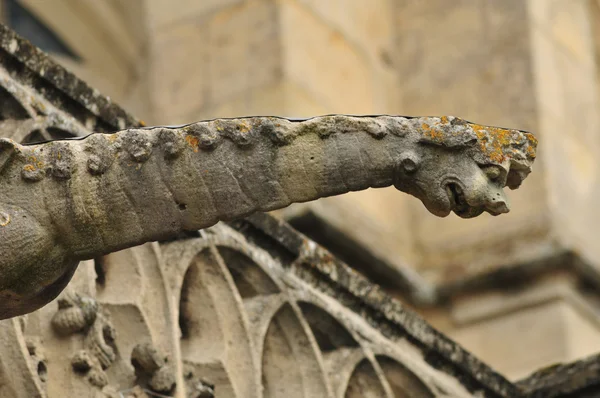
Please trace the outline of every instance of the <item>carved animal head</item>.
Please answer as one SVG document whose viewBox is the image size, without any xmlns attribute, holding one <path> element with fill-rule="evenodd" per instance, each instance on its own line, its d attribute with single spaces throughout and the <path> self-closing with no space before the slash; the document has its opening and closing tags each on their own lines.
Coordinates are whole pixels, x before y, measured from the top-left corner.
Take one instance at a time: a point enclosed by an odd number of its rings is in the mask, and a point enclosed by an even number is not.
<svg viewBox="0 0 600 398">
<path fill-rule="evenodd" d="M 523 131 L 478 125 L 453 117 L 411 118 L 410 123 L 420 124 L 409 130 L 418 132 L 414 139 L 421 144 L 413 150 L 401 154 L 395 176 L 395 187 L 419 198 L 430 212 L 441 217 L 447 216 L 451 211 L 463 218 L 476 217 L 485 211 L 493 215 L 509 212 L 509 204 L 503 189 L 506 185 L 512 189 L 517 189 L 531 171 L 531 167 L 536 155 L 537 141 L 533 135 Z"/>
</svg>

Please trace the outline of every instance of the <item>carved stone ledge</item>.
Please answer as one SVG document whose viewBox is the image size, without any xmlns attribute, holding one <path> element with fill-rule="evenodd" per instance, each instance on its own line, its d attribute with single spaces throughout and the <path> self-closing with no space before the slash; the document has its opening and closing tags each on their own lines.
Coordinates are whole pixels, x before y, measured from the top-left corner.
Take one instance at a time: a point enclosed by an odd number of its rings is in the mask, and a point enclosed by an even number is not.
<svg viewBox="0 0 600 398">
<path fill-rule="evenodd" d="M 0 56 L 2 65 L 8 70 L 13 79 L 20 81 L 29 86 L 40 96 L 51 102 L 57 108 L 65 110 L 92 131 L 109 132 L 128 127 L 138 126 L 142 123 L 133 117 L 97 90 L 92 88 L 74 75 L 56 63 L 46 54 L 21 37 L 4 25 L 0 25 Z"/>
<path fill-rule="evenodd" d="M 382 334 L 393 341 L 406 339 L 422 349 L 426 353 L 424 358 L 434 367 L 439 367 L 461 379 L 462 383 L 468 383 L 469 377 L 473 377 L 474 386 L 481 382 L 500 396 L 517 396 L 515 388 L 502 377 L 435 330 L 427 326 L 419 316 L 401 306 L 400 303 L 388 296 L 382 289 L 368 281 L 314 243 L 305 239 L 286 224 L 270 216 L 258 214 L 250 217 L 245 221 L 231 223 L 240 231 L 258 230 L 249 237 L 262 236 L 266 237 L 252 243 L 269 247 L 269 241 L 277 241 L 284 245 L 287 253 L 281 255 L 295 260 L 287 261 L 291 271 L 305 281 L 332 296 L 343 305 L 357 312 Z"/>
<path fill-rule="evenodd" d="M 526 397 L 531 398 L 581 397 L 592 397 L 597 396 L 600 391 L 600 355 L 595 355 L 584 359 L 570 363 L 553 365 L 537 371 L 528 377 L 516 383 Z"/>
</svg>

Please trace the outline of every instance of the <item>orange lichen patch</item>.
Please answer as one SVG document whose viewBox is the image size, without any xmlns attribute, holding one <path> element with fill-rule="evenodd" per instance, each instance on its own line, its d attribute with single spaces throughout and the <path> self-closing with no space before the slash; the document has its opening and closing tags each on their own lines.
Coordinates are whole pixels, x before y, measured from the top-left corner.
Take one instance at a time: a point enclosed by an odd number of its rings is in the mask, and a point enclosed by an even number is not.
<svg viewBox="0 0 600 398">
<path fill-rule="evenodd" d="M 431 126 L 427 123 L 423 123 L 421 126 L 424 135 L 430 139 L 434 141 L 441 142 L 443 141 L 444 135 L 442 131 L 435 126 Z"/>
<path fill-rule="evenodd" d="M 422 119 L 421 132 L 427 140 L 444 145 L 451 145 L 459 134 L 467 134 L 470 138 L 474 132 L 479 145 L 481 159 L 479 161 L 501 164 L 509 160 L 519 158 L 535 159 L 535 153 L 537 145 L 537 141 L 532 134 L 516 130 L 489 126 L 485 126 L 467 122 L 447 116 L 442 116 L 438 118 L 430 118 Z M 461 142 L 460 138 L 457 142 Z"/>
<path fill-rule="evenodd" d="M 193 151 L 197 153 L 198 152 L 199 144 L 199 140 L 197 137 L 189 135 L 188 134 L 185 138 L 185 140 L 189 146 L 193 149 Z"/>
<path fill-rule="evenodd" d="M 36 168 L 35 166 L 31 164 L 28 164 L 24 166 L 23 169 L 24 170 L 28 172 L 32 172 L 36 170 Z"/>
<path fill-rule="evenodd" d="M 478 124 L 469 124 L 479 139 L 482 152 L 493 162 L 498 163 L 502 163 L 506 160 L 508 149 L 510 148 L 513 137 L 512 131 L 506 129 L 494 127 L 477 125 Z"/>
<path fill-rule="evenodd" d="M 246 122 L 242 122 L 238 124 L 238 131 L 242 133 L 246 133 L 250 131 L 250 128 Z"/>
<path fill-rule="evenodd" d="M 530 142 L 531 142 L 532 145 L 537 147 L 538 141 L 536 137 L 533 134 L 525 132 L 524 135 L 526 139 Z"/>
<path fill-rule="evenodd" d="M 36 169 L 41 169 L 44 167 L 44 163 L 38 159 L 34 156 L 29 156 L 28 160 L 30 163 L 23 168 L 27 170 L 28 171 L 33 171 Z"/>
<path fill-rule="evenodd" d="M 527 156 L 532 159 L 536 159 L 536 151 L 535 153 L 538 143 L 538 141 L 533 134 L 529 133 L 524 133 L 525 137 L 530 144 L 527 148 Z"/>
</svg>

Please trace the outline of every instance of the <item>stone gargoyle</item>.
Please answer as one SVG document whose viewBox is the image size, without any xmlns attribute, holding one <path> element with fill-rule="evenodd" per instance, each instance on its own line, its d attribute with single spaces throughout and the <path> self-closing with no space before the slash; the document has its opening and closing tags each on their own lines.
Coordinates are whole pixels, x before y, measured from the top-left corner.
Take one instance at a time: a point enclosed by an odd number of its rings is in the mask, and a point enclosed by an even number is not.
<svg viewBox="0 0 600 398">
<path fill-rule="evenodd" d="M 477 125 L 455 117 L 344 116 L 333 115 L 304 119 L 289 119 L 274 117 L 254 117 L 212 120 L 176 127 L 155 127 L 126 130 L 111 134 L 93 134 L 83 138 L 59 140 L 33 145 L 21 145 L 9 139 L 0 139 L 0 320 L 34 311 L 54 299 L 69 282 L 79 262 L 147 242 L 167 239 L 185 231 L 202 229 L 221 221 L 244 217 L 254 212 L 266 212 L 296 203 L 348 192 L 393 185 L 398 189 L 419 198 L 431 213 L 444 218 L 452 211 L 462 218 L 474 217 L 484 212 L 496 215 L 510 211 L 502 187 L 517 188 L 530 172 L 538 143 L 532 134 L 522 131 Z"/>
</svg>

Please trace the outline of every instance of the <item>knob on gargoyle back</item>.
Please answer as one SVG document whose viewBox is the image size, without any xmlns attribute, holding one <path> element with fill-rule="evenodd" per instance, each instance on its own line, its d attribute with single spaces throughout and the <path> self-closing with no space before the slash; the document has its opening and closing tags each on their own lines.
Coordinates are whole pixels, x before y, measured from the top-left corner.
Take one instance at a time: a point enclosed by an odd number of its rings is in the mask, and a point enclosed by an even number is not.
<svg viewBox="0 0 600 398">
<path fill-rule="evenodd" d="M 67 284 L 80 261 L 148 242 L 169 238 L 181 232 L 209 227 L 218 222 L 285 207 L 291 204 L 354 191 L 391 185 L 420 199 L 431 213 L 443 217 L 453 212 L 466 219 L 486 212 L 496 215 L 509 211 L 503 187 L 517 188 L 531 171 L 537 143 L 532 134 L 523 131 L 478 125 L 453 117 L 354 116 L 332 115 L 305 119 L 288 119 L 276 117 L 251 117 L 205 121 L 178 127 L 155 127 L 126 130 L 111 134 L 93 134 L 82 139 L 60 140 L 33 145 L 20 145 L 10 140 L 0 138 L 0 319 L 31 312 L 51 301 Z"/>
</svg>

